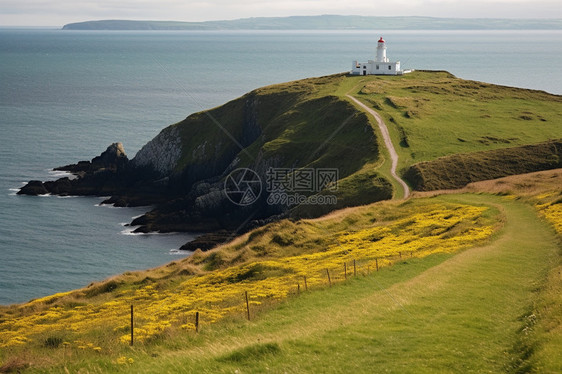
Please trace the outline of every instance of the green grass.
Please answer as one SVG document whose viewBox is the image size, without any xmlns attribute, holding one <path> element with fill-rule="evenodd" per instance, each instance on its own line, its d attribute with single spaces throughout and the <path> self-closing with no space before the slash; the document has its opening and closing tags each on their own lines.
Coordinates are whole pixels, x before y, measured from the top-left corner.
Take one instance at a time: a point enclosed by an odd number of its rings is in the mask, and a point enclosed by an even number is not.
<svg viewBox="0 0 562 374">
<path fill-rule="evenodd" d="M 486 246 L 467 250 L 456 255 L 438 255 L 423 259 L 407 260 L 401 264 L 367 277 L 360 277 L 342 285 L 305 295 L 259 317 L 257 321 L 223 331 L 218 329 L 198 337 L 195 347 L 182 350 L 141 366 L 145 373 L 160 368 L 189 367 L 192 372 L 263 372 L 269 369 L 273 372 L 391 372 L 402 373 L 465 372 L 516 372 L 520 366 L 538 364 L 524 360 L 520 355 L 526 351 L 517 349 L 527 319 L 533 312 L 533 305 L 539 299 L 546 272 L 556 263 L 559 247 L 552 230 L 536 217 L 536 213 L 531 207 L 520 203 L 487 196 L 450 196 L 441 200 L 500 205 L 506 216 L 505 228 L 495 240 Z M 239 355 L 246 358 L 238 361 L 223 359 Z M 260 353 L 252 357 L 246 354 L 252 351 Z M 276 348 L 271 351 L 267 349 L 271 344 Z M 552 367 L 560 368 L 561 362 Z"/>
<path fill-rule="evenodd" d="M 439 254 L 421 258 L 406 259 L 395 265 L 367 275 L 363 274 L 332 287 L 303 293 L 271 309 L 267 308 L 255 313 L 251 322 L 235 318 L 217 325 L 204 327 L 200 334 L 186 333 L 182 335 L 167 336 L 148 344 L 122 349 L 122 356 L 133 358 L 134 362 L 120 365 L 108 358 L 90 356 L 68 362 L 66 367 L 69 371 L 96 372 L 104 371 L 117 372 L 259 373 L 266 372 L 309 373 L 379 372 L 402 373 L 468 372 L 531 372 L 534 368 L 544 372 L 558 372 L 562 367 L 562 360 L 556 336 L 543 340 L 547 333 L 542 326 L 548 315 L 539 315 L 537 327 L 529 322 L 537 312 L 536 308 L 553 301 L 548 289 L 549 273 L 560 261 L 560 243 L 553 231 L 544 221 L 537 219 L 536 211 L 524 202 L 491 195 L 450 195 L 433 198 L 440 201 L 495 206 L 503 212 L 504 226 L 489 243 L 454 254 Z M 48 371 L 64 372 L 63 366 Z M 559 311 L 552 311 L 550 318 L 555 317 Z"/>
<path fill-rule="evenodd" d="M 340 95 L 357 84 L 352 80 L 348 80 L 343 73 L 326 77 L 314 78 L 260 88 L 216 108 L 194 114 L 165 130 L 178 129 L 183 150 L 174 172 L 177 179 L 190 181 L 194 174 L 209 177 L 220 175 L 236 159 L 236 166 L 249 168 L 262 172 L 269 167 L 294 169 L 303 168 L 324 168 L 337 169 L 339 178 L 343 181 L 338 186 L 338 204 L 308 209 L 306 216 L 317 216 L 335 209 L 392 198 L 392 186 L 373 169 L 372 165 L 378 163 L 380 150 L 376 132 L 365 114 L 357 110 Z M 356 180 L 366 182 L 366 188 L 358 188 Z M 332 191 L 324 191 L 330 195 Z"/>
<path fill-rule="evenodd" d="M 562 97 L 543 92 L 495 85 L 459 79 L 446 72 L 428 72 L 419 71 L 399 77 L 349 77 L 363 83 L 352 92 L 356 97 L 369 104 L 383 116 L 394 139 L 400 158 L 399 168 L 404 168 L 417 162 L 431 160 L 446 155 L 510 147 L 541 142 L 562 137 Z"/>
</svg>

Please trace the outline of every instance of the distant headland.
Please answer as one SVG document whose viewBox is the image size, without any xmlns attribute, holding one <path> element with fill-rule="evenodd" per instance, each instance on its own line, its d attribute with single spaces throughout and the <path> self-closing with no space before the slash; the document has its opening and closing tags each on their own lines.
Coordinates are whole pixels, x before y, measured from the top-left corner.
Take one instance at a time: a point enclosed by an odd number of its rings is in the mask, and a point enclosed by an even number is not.
<svg viewBox="0 0 562 374">
<path fill-rule="evenodd" d="M 241 19 L 197 22 L 117 20 L 102 20 L 71 23 L 63 26 L 62 30 L 562 30 L 562 19 L 510 19 L 488 18 L 461 18 L 407 17 L 346 16 L 335 15 L 321 15 L 317 16 L 261 17 L 245 18 Z"/>
</svg>

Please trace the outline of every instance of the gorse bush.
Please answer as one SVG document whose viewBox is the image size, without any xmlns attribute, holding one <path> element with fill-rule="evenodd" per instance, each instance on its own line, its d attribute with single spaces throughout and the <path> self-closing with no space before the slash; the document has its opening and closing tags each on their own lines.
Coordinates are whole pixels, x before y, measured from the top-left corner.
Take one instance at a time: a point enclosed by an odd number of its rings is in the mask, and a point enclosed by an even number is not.
<svg viewBox="0 0 562 374">
<path fill-rule="evenodd" d="M 194 329 L 193 318 L 196 311 L 200 311 L 202 324 L 213 323 L 229 315 L 245 313 L 246 304 L 243 295 L 248 291 L 250 307 L 285 298 L 296 291 L 297 285 L 304 286 L 304 276 L 309 288 L 327 285 L 326 270 L 331 274 L 331 283 L 345 279 L 343 263 L 347 264 L 348 275 L 353 262 L 363 272 L 388 265 L 402 256 L 424 256 L 434 253 L 455 251 L 486 239 L 494 232 L 494 225 L 483 217 L 488 208 L 463 205 L 426 202 L 402 209 L 413 209 L 416 213 L 381 223 L 349 217 L 349 225 L 323 234 L 333 239 L 329 245 L 314 248 L 317 238 L 313 237 L 306 243 L 307 233 L 320 233 L 336 223 L 328 220 L 309 221 L 299 233 L 295 224 L 272 224 L 297 232 L 300 242 L 291 244 L 287 232 L 276 232 L 270 236 L 266 231 L 263 235 L 248 235 L 256 241 L 268 240 L 271 246 L 298 246 L 288 249 L 288 253 L 302 253 L 284 256 L 278 252 L 274 257 L 253 258 L 248 254 L 250 261 L 236 265 L 239 254 L 252 252 L 248 248 L 257 244 L 251 241 L 231 252 L 226 249 L 203 254 L 200 267 L 222 266 L 201 275 L 191 275 L 170 279 L 151 278 L 149 282 L 128 283 L 114 280 L 82 290 L 54 295 L 32 301 L 19 307 L 16 315 L 3 314 L 0 326 L 0 348 L 33 343 L 38 336 L 49 333 L 45 346 L 56 347 L 63 342 L 53 334 L 58 332 L 81 342 L 72 345 L 84 347 L 104 346 L 102 341 L 84 342 L 82 336 L 103 336 L 103 339 L 128 343 L 130 339 L 129 318 L 130 304 L 135 306 L 135 341 L 140 342 L 159 337 L 170 329 Z M 90 302 L 84 304 L 76 303 L 85 298 Z"/>
</svg>

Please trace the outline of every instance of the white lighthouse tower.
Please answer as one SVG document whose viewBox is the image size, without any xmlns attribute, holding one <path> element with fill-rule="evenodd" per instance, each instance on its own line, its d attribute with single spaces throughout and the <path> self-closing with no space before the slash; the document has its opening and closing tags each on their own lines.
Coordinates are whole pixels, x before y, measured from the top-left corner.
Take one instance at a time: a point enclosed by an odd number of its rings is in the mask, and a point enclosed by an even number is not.
<svg viewBox="0 0 562 374">
<path fill-rule="evenodd" d="M 360 63 L 356 61 L 353 61 L 352 68 L 350 74 L 355 75 L 402 75 L 410 72 L 413 70 L 400 70 L 400 61 L 390 62 L 386 55 L 386 51 L 387 49 L 385 41 L 381 36 L 377 43 L 376 58 L 365 63 Z"/>
<path fill-rule="evenodd" d="M 387 57 L 386 56 L 386 44 L 383 38 L 381 36 L 377 44 L 377 51 L 376 58 L 375 62 L 389 62 Z"/>
</svg>

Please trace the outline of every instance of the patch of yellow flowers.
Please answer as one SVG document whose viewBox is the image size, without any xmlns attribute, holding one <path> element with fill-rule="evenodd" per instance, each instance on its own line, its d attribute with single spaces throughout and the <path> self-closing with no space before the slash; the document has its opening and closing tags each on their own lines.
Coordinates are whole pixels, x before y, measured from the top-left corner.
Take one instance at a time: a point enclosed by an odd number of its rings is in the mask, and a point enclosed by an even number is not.
<svg viewBox="0 0 562 374">
<path fill-rule="evenodd" d="M 547 193 L 534 197 L 538 201 L 536 205 L 537 208 L 543 215 L 554 227 L 559 235 L 562 235 L 562 192 L 558 193 Z M 556 198 L 558 200 L 551 201 Z"/>
<path fill-rule="evenodd" d="M 57 333 L 67 336 L 81 337 L 92 331 L 105 331 L 104 339 L 120 339 L 124 344 L 130 340 L 129 319 L 130 305 L 135 305 L 135 342 L 144 341 L 159 336 L 172 327 L 188 329 L 194 329 L 193 317 L 196 310 L 200 313 L 202 323 L 212 323 L 230 314 L 244 312 L 246 307 L 244 295 L 248 292 L 250 306 L 259 305 L 265 301 L 282 299 L 305 285 L 309 288 L 328 285 L 327 271 L 333 282 L 344 279 L 344 262 L 347 267 L 347 274 L 352 275 L 354 265 L 363 272 L 388 265 L 402 257 L 420 257 L 439 252 L 451 252 L 471 245 L 490 236 L 495 227 L 485 225 L 479 220 L 486 208 L 463 205 L 437 204 L 420 206 L 420 212 L 384 225 L 375 223 L 369 227 L 337 234 L 335 243 L 312 253 L 255 262 L 230 267 L 191 277 L 179 283 L 141 285 L 117 290 L 111 294 L 109 301 L 77 306 L 54 306 L 47 309 L 33 308 L 39 303 L 49 304 L 53 297 L 62 297 L 66 293 L 35 300 L 20 307 L 27 310 L 11 318 L 5 314 L 0 320 L 0 348 L 26 344 L 50 334 Z M 93 349 L 102 351 L 103 342 L 98 342 Z M 121 356 L 118 363 L 131 363 Z"/>
</svg>

